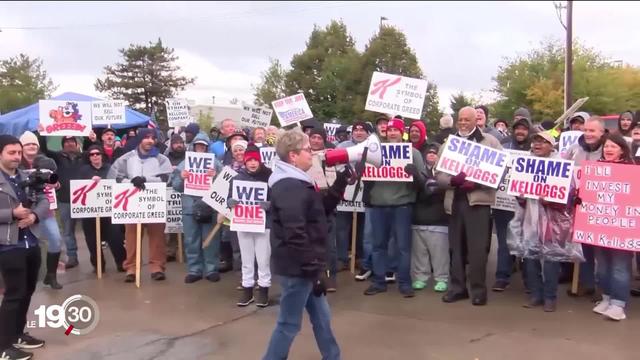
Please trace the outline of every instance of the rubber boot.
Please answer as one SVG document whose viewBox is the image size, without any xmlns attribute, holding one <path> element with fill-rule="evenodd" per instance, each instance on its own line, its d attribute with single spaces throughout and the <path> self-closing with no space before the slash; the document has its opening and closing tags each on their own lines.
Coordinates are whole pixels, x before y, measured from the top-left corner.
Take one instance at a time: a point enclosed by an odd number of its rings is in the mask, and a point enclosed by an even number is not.
<svg viewBox="0 0 640 360">
<path fill-rule="evenodd" d="M 57 281 L 57 269 L 60 256 L 60 252 L 56 253 L 47 253 L 46 266 L 47 272 L 43 281 L 44 285 L 50 285 L 51 288 L 58 290 L 64 288 Z"/>
<path fill-rule="evenodd" d="M 269 292 L 269 288 L 267 287 L 259 287 L 258 290 L 258 295 L 256 301 L 256 306 L 261 307 L 267 307 L 269 304 L 269 298 L 268 294 Z"/>
</svg>

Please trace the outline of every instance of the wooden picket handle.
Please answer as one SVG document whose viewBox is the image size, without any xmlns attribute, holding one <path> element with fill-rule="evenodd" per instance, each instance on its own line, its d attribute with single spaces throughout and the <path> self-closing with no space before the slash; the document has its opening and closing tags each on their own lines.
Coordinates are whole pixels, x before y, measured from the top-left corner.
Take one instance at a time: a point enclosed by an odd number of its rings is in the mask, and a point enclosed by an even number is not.
<svg viewBox="0 0 640 360">
<path fill-rule="evenodd" d="M 573 274 L 571 288 L 571 292 L 574 296 L 578 294 L 579 282 L 580 266 L 580 262 L 575 261 L 573 265 Z"/>
<path fill-rule="evenodd" d="M 135 279 L 136 287 L 140 288 L 141 270 L 141 254 L 142 228 L 142 224 L 137 222 L 136 227 L 136 270 Z"/>
<path fill-rule="evenodd" d="M 212 230 L 210 231 L 208 235 L 203 242 L 202 247 L 203 249 L 209 246 L 214 237 L 217 232 L 221 228 L 222 224 L 223 223 L 216 223 L 216 224 Z"/>
<path fill-rule="evenodd" d="M 179 263 L 184 263 L 183 248 L 183 240 L 182 233 L 178 233 L 177 236 L 177 249 L 178 253 L 177 255 L 177 259 Z"/>
<path fill-rule="evenodd" d="M 100 279 L 102 278 L 102 271 L 103 273 L 102 264 L 102 257 L 101 224 L 101 218 L 96 216 L 96 266 L 97 278 Z"/>
<path fill-rule="evenodd" d="M 350 266 L 350 270 L 352 274 L 355 274 L 356 251 L 356 247 L 357 227 L 357 213 L 355 210 L 353 213 L 352 225 L 351 244 L 351 253 Z"/>
</svg>

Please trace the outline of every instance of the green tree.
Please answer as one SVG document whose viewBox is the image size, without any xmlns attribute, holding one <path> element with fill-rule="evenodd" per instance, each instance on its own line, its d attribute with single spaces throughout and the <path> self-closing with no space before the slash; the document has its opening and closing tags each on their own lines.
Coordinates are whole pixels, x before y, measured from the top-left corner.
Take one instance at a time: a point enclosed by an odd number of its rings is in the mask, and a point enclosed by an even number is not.
<svg viewBox="0 0 640 360">
<path fill-rule="evenodd" d="M 286 72 L 283 68 L 278 59 L 269 58 L 270 65 L 269 68 L 265 71 L 261 73 L 261 78 L 260 83 L 253 85 L 255 101 L 254 100 L 255 105 L 271 107 L 271 103 L 276 100 L 287 96 L 285 89 L 285 80 Z M 274 111 L 270 122 L 273 124 L 277 123 L 277 118 Z"/>
<path fill-rule="evenodd" d="M 147 46 L 131 44 L 127 49 L 118 49 L 124 61 L 117 63 L 113 66 L 104 66 L 105 78 L 97 79 L 94 85 L 96 90 L 100 92 L 106 92 L 110 98 L 118 98 L 126 100 L 132 108 L 150 114 L 154 106 L 156 110 L 156 118 L 161 127 L 167 128 L 165 100 L 173 97 L 195 82 L 195 78 L 191 78 L 179 75 L 180 67 L 174 63 L 179 59 L 174 53 L 174 49 L 165 47 L 159 38 L 156 43 L 150 42 Z"/>
<path fill-rule="evenodd" d="M 0 113 L 3 114 L 18 109 L 36 102 L 41 99 L 49 98 L 57 88 L 44 69 L 43 62 L 40 58 L 32 59 L 28 56 L 22 53 L 15 57 L 0 61 Z"/>
<path fill-rule="evenodd" d="M 212 125 L 213 121 L 213 117 L 211 113 L 210 112 L 206 112 L 206 113 L 201 110 L 199 110 L 196 120 L 201 129 L 205 130 L 206 129 L 210 129 Z"/>
<path fill-rule="evenodd" d="M 452 116 L 455 120 L 460 109 L 466 106 L 473 106 L 474 99 L 472 97 L 466 96 L 463 92 L 459 92 L 451 96 L 450 101 L 450 107 L 452 111 Z"/>
<path fill-rule="evenodd" d="M 425 123 L 427 127 L 427 131 L 430 136 L 438 132 L 439 124 L 439 120 L 443 115 L 440 109 L 439 100 L 438 90 L 436 84 L 432 82 L 428 82 L 426 95 L 423 108 L 423 112 L 422 119 Z"/>
</svg>

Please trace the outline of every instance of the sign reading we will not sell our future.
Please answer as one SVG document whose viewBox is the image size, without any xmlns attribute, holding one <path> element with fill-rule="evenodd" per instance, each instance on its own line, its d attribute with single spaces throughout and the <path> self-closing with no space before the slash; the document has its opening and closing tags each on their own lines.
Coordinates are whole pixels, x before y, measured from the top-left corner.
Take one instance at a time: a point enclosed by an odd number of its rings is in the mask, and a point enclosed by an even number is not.
<svg viewBox="0 0 640 360">
<path fill-rule="evenodd" d="M 367 163 L 361 180 L 368 181 L 390 181 L 409 182 L 413 181 L 413 177 L 405 172 L 404 169 L 407 164 L 413 163 L 413 151 L 411 143 L 381 143 L 382 165 L 378 168 Z M 369 146 L 369 151 L 379 151 L 373 148 L 374 144 Z"/>
<path fill-rule="evenodd" d="M 631 251 L 640 251 L 640 200 L 637 195 L 640 190 L 640 168 L 634 165 L 597 162 L 586 162 L 582 164 L 583 174 L 581 179 L 580 196 L 582 203 L 576 207 L 573 238 L 575 242 L 583 243 L 603 247 Z"/>
<path fill-rule="evenodd" d="M 235 180 L 232 185 L 232 198 L 239 202 L 233 207 L 230 228 L 231 231 L 236 231 L 260 233 L 264 233 L 266 224 L 266 216 L 265 212 L 259 204 L 267 200 L 267 194 L 268 188 L 267 183 L 263 182 L 247 181 L 241 181 Z"/>
<path fill-rule="evenodd" d="M 244 126 L 253 128 L 258 127 L 262 127 L 266 128 L 270 123 L 273 112 L 274 111 L 266 107 L 261 107 L 243 103 L 241 112 L 240 117 L 240 122 L 244 128 Z"/>
<path fill-rule="evenodd" d="M 513 161 L 513 165 L 508 186 L 508 194 L 516 196 L 523 196 L 526 198 L 536 199 L 543 198 L 547 201 L 565 204 L 568 202 L 573 175 L 574 167 L 573 161 L 566 160 L 555 158 L 548 158 L 529 156 L 516 156 Z"/>
<path fill-rule="evenodd" d="M 165 183 L 156 183 L 146 182 L 144 191 L 135 187 L 130 183 L 117 183 L 113 185 L 112 198 L 113 208 L 111 217 L 114 224 L 162 223 L 166 223 L 166 198 L 167 192 Z"/>
<path fill-rule="evenodd" d="M 184 180 L 184 192 L 186 195 L 203 196 L 207 193 L 213 181 L 213 176 L 208 175 L 210 169 L 214 169 L 215 158 L 215 154 L 209 153 L 201 153 L 188 151 L 185 158 L 186 162 L 185 170 L 189 173 L 188 177 Z"/>
<path fill-rule="evenodd" d="M 94 101 L 91 103 L 92 109 L 92 125 L 105 125 L 109 126 L 113 124 L 122 124 L 126 123 L 125 112 L 125 100 L 106 100 L 102 101 Z"/>
<path fill-rule="evenodd" d="M 428 84 L 426 80 L 407 77 L 379 72 L 373 72 L 365 106 L 365 110 L 389 114 L 400 115 L 406 118 L 413 119 L 420 119 L 421 117 Z"/>
<path fill-rule="evenodd" d="M 509 154 L 504 151 L 499 150 L 453 135 L 449 135 L 447 141 L 435 169 L 454 176 L 462 172 L 466 174 L 466 180 L 497 189 L 505 171 L 509 163 Z"/>
</svg>

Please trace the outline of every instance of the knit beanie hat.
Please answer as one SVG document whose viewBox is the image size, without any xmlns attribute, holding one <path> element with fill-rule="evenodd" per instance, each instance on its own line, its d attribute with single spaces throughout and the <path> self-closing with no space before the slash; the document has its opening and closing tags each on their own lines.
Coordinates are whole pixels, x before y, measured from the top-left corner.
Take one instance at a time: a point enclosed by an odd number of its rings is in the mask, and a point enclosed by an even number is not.
<svg viewBox="0 0 640 360">
<path fill-rule="evenodd" d="M 389 121 L 387 125 L 387 129 L 392 128 L 394 128 L 404 133 L 405 129 L 405 125 L 402 119 L 394 118 L 390 120 Z"/>
<path fill-rule="evenodd" d="M 200 128 L 198 124 L 195 123 L 191 123 L 187 125 L 185 129 L 185 133 L 190 133 L 195 135 L 199 133 L 200 132 Z"/>
<path fill-rule="evenodd" d="M 21 135 L 19 141 L 20 139 L 21 144 L 24 146 L 28 144 L 35 144 L 39 147 L 40 147 L 39 142 L 37 136 L 33 133 L 29 131 L 27 131 Z"/>
<path fill-rule="evenodd" d="M 320 135 L 325 143 L 327 139 L 327 137 L 326 132 L 324 128 L 312 127 L 309 131 L 309 137 L 313 135 Z"/>
<path fill-rule="evenodd" d="M 252 159 L 261 162 L 261 159 L 260 150 L 255 144 L 251 143 L 247 147 L 244 154 L 244 162 L 246 163 L 247 161 Z"/>
</svg>

